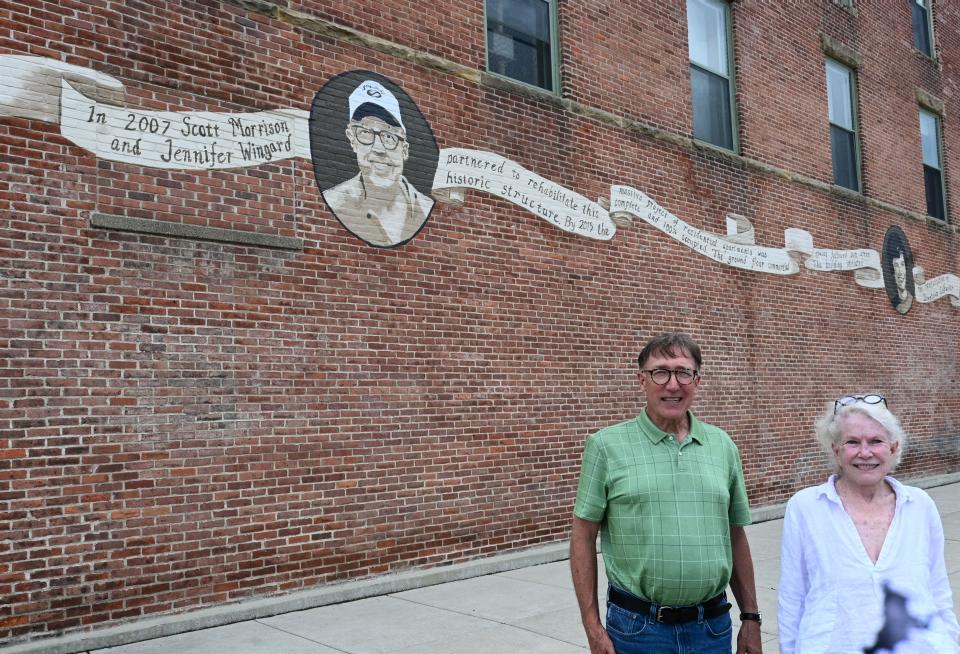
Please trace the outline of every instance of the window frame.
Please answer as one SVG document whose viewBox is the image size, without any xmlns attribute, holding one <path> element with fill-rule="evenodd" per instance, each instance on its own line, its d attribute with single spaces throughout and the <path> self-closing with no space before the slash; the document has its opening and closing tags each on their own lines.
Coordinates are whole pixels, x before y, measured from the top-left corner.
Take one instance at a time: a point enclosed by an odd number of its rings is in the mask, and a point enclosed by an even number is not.
<svg viewBox="0 0 960 654">
<path fill-rule="evenodd" d="M 695 141 L 735 153 L 740 154 L 739 127 L 736 98 L 737 90 L 735 72 L 733 14 L 731 0 L 686 0 L 685 7 L 687 22 L 687 39 L 688 61 L 690 68 L 690 85 L 691 135 Z M 709 75 L 721 76 L 720 74 L 693 61 L 691 57 L 690 18 L 690 1 L 696 1 L 723 6 L 726 47 L 725 52 L 726 75 L 724 76 L 727 86 L 727 109 L 729 113 L 730 147 L 699 138 L 695 134 L 696 111 L 693 94 L 693 68 Z"/>
<path fill-rule="evenodd" d="M 832 57 L 827 56 L 825 60 L 824 70 L 827 96 L 828 122 L 830 132 L 832 175 L 832 185 L 840 187 L 858 193 L 863 194 L 863 180 L 858 112 L 858 89 L 855 68 L 848 65 Z M 830 77 L 829 72 L 831 64 L 847 72 L 848 76 L 850 104 L 849 108 L 850 112 L 852 125 L 850 129 L 833 122 L 829 112 L 830 100 Z M 856 184 L 856 188 L 851 188 L 837 182 L 836 163 L 834 155 L 833 132 L 834 127 L 853 135 L 853 162 Z"/>
<path fill-rule="evenodd" d="M 924 175 L 925 207 L 926 215 L 945 223 L 949 223 L 949 215 L 946 188 L 946 177 L 944 167 L 944 158 L 943 135 L 942 116 L 926 107 L 920 106 L 918 112 L 920 123 L 921 149 L 921 158 Z M 938 167 L 936 168 L 927 164 L 923 151 L 922 125 L 924 114 L 933 119 L 935 130 L 935 138 L 937 151 Z M 943 213 L 941 217 L 930 211 L 930 199 L 926 181 L 927 177 L 926 173 L 928 169 L 936 170 L 939 177 L 939 190 L 938 197 Z"/>
<path fill-rule="evenodd" d="M 932 0 L 923 0 L 919 2 L 916 0 L 908 0 L 911 5 L 911 29 L 913 40 L 913 48 L 918 52 L 931 59 L 935 58 L 936 47 L 935 46 L 933 16 Z M 918 38 L 916 21 L 914 15 L 918 6 L 923 8 L 921 10 L 924 14 L 923 19 L 923 23 L 926 29 L 926 36 L 929 48 L 929 52 L 925 51 L 917 45 Z"/>
<path fill-rule="evenodd" d="M 491 68 L 490 55 L 488 0 L 484 0 L 483 4 L 484 26 L 484 67 L 486 72 L 500 78 L 557 96 L 561 95 L 560 82 L 560 56 L 558 6 L 559 0 L 539 0 L 548 4 L 549 9 L 550 51 L 550 78 L 553 89 L 548 89 L 538 85 L 497 72 Z"/>
</svg>

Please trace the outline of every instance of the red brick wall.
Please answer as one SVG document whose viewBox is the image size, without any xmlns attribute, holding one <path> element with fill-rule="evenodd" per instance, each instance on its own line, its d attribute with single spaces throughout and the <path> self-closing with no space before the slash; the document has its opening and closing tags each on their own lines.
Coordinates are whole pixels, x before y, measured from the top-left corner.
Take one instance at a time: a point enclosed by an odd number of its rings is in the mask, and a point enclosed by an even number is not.
<svg viewBox="0 0 960 654">
<path fill-rule="evenodd" d="M 471 190 L 463 208 L 439 204 L 422 233 L 402 248 L 385 250 L 365 246 L 336 222 L 317 191 L 310 162 L 300 159 L 226 172 L 168 171 L 101 160 L 64 140 L 54 123 L 0 117 L 0 526 L 0 644 L 417 567 L 435 566 L 564 539 L 585 435 L 640 410 L 633 361 L 645 338 L 669 329 L 687 329 L 701 342 L 706 360 L 698 414 L 730 430 L 741 449 L 753 505 L 777 504 L 826 474 L 810 425 L 828 401 L 848 390 L 877 390 L 887 395 L 911 437 L 899 475 L 910 478 L 955 472 L 960 461 L 957 356 L 960 311 L 944 299 L 898 315 L 882 292 L 855 285 L 852 274 L 810 272 L 783 277 L 737 270 L 702 257 L 640 221 L 604 243 L 570 235 L 510 204 Z M 915 86 L 943 100 L 948 191 L 958 171 L 955 84 L 959 5 L 935 2 L 938 60 L 928 61 L 911 51 L 909 6 L 894 0 L 859 4 L 856 17 L 832 3 L 737 1 L 734 9 L 741 159 L 691 145 L 685 14 L 681 8 L 643 3 L 561 2 L 562 88 L 575 109 L 463 73 L 483 68 L 483 4 L 458 2 L 435 8 L 404 2 L 281 2 L 315 21 L 296 21 L 253 2 L 84 3 L 36 1 L 0 4 L 0 53 L 44 56 L 104 72 L 124 81 L 128 106 L 164 110 L 255 111 L 286 107 L 308 110 L 314 95 L 334 74 L 370 69 L 395 81 L 418 103 L 442 147 L 476 148 L 500 154 L 589 198 L 608 195 L 610 184 L 632 184 L 697 228 L 722 233 L 730 211 L 751 218 L 760 244 L 779 246 L 788 227 L 810 230 L 819 248 L 881 248 L 887 227 L 900 224 L 927 276 L 960 272 L 955 230 L 922 220 L 924 206 Z M 830 189 L 830 157 L 821 33 L 853 49 L 862 57 L 859 98 L 866 198 Z M 129 233 L 91 227 L 92 214 L 108 214 L 300 238 L 302 252 Z M 381 47 L 330 30 L 328 20 L 410 49 Z M 581 114 L 579 106 L 642 122 L 631 129 Z"/>
</svg>

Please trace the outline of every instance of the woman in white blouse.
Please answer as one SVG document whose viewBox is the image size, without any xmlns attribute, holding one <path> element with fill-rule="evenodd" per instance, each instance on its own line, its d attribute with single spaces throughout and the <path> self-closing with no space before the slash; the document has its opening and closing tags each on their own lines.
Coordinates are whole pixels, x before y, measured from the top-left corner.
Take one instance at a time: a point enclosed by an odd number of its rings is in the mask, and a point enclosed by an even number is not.
<svg viewBox="0 0 960 654">
<path fill-rule="evenodd" d="M 960 630 L 954 613 L 952 596 L 944 561 L 944 540 L 942 524 L 933 500 L 921 489 L 903 485 L 888 475 L 901 458 L 906 437 L 896 417 L 889 411 L 882 395 L 850 395 L 837 400 L 816 425 L 817 438 L 834 465 L 835 472 L 826 483 L 800 491 L 787 503 L 781 554 L 781 573 L 778 591 L 778 629 L 781 654 L 861 654 L 865 652 L 917 652 L 947 654 L 958 652 L 957 639 Z M 905 602 L 906 613 L 895 610 Z"/>
</svg>

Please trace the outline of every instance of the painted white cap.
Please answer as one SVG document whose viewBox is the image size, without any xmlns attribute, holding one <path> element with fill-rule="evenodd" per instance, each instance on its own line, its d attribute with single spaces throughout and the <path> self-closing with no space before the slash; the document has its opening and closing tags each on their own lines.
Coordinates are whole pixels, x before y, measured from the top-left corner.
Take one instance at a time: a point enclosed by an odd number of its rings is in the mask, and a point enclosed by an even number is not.
<svg viewBox="0 0 960 654">
<path fill-rule="evenodd" d="M 397 124 L 405 130 L 402 120 L 398 101 L 394 95 L 381 84 L 372 80 L 368 80 L 361 83 L 349 96 L 349 115 L 352 119 L 358 108 L 365 104 L 372 104 L 381 108 L 394 118 Z"/>
</svg>

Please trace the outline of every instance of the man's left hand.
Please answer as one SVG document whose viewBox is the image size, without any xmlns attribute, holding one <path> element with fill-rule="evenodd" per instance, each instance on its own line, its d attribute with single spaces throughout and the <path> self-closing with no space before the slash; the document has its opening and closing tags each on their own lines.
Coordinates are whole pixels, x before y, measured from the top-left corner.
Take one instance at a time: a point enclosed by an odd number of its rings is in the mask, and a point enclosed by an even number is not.
<svg viewBox="0 0 960 654">
<path fill-rule="evenodd" d="M 762 645 L 760 625 L 755 621 L 747 620 L 742 623 L 738 634 L 736 654 L 762 654 Z"/>
</svg>

